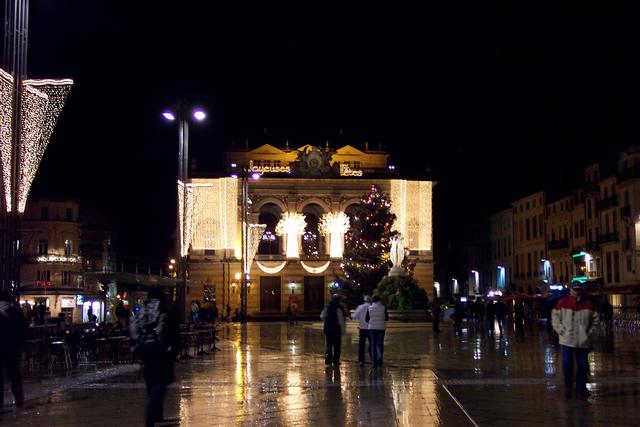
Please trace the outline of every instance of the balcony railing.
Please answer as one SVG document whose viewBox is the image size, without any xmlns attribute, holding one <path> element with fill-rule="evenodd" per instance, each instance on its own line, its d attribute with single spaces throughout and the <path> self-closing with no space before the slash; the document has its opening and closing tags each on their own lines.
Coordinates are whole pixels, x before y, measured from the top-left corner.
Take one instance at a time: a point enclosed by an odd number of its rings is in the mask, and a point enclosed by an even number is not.
<svg viewBox="0 0 640 427">
<path fill-rule="evenodd" d="M 604 234 L 600 236 L 600 242 L 603 244 L 612 242 L 616 242 L 619 240 L 617 231 L 612 233 Z"/>
<path fill-rule="evenodd" d="M 553 240 L 548 243 L 548 247 L 549 249 L 553 249 L 568 248 L 569 244 L 568 239 L 562 239 L 560 240 Z"/>
<path fill-rule="evenodd" d="M 599 209 L 601 210 L 609 208 L 618 206 L 618 203 L 617 196 L 612 196 L 601 200 L 598 204 Z"/>
</svg>

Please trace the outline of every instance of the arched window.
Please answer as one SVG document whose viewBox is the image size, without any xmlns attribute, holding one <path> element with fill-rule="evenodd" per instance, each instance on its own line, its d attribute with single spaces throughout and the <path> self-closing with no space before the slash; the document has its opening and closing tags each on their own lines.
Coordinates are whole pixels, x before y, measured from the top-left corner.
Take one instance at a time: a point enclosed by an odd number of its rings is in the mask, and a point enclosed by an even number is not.
<svg viewBox="0 0 640 427">
<path fill-rule="evenodd" d="M 316 257 L 325 253 L 324 243 L 324 239 L 319 232 L 319 223 L 320 219 L 324 213 L 322 208 L 317 204 L 308 204 L 303 208 L 302 212 L 304 215 L 306 224 L 304 233 L 302 236 L 302 252 L 305 256 Z"/>
<path fill-rule="evenodd" d="M 267 204 L 261 207 L 258 219 L 258 223 L 262 224 L 266 224 L 266 228 L 259 245 L 258 250 L 258 254 L 267 255 L 277 255 L 281 253 L 280 249 L 281 245 L 281 237 L 276 235 L 275 229 L 278 222 L 280 220 L 281 214 L 280 208 L 274 204 Z"/>
</svg>

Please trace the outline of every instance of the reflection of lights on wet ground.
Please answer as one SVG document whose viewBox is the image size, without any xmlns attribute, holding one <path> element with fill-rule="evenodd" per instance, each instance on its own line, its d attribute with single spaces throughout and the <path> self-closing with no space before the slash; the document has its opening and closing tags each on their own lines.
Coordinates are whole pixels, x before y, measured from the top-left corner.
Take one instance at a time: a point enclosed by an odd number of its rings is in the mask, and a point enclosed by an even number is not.
<svg viewBox="0 0 640 427">
<path fill-rule="evenodd" d="M 544 361 L 545 365 L 544 369 L 546 376 L 554 376 L 556 371 L 554 354 L 553 347 L 547 346 L 544 350 Z"/>
<path fill-rule="evenodd" d="M 481 340 L 480 338 L 476 338 L 475 342 L 475 346 L 473 356 L 474 360 L 481 360 L 482 358 Z"/>
<path fill-rule="evenodd" d="M 296 354 L 296 347 L 295 345 L 291 345 L 291 354 L 294 355 Z"/>
</svg>

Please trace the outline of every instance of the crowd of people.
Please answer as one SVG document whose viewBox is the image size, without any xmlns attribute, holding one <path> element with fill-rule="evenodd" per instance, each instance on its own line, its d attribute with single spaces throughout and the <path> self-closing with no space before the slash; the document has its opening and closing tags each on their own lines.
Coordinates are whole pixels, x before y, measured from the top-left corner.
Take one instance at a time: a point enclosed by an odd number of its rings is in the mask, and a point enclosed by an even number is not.
<svg viewBox="0 0 640 427">
<path fill-rule="evenodd" d="M 104 326 L 118 329 L 119 333 L 130 332 L 133 353 L 143 364 L 143 375 L 147 389 L 146 425 L 151 425 L 164 420 L 162 403 L 167 387 L 174 379 L 173 365 L 180 352 L 181 338 L 176 312 L 168 303 L 161 289 L 151 289 L 145 301 L 133 319 L 129 309 L 120 301 L 115 309 L 117 323 Z M 551 311 L 552 326 L 558 335 L 561 350 L 566 396 L 586 399 L 589 394 L 586 386 L 588 366 L 587 358 L 591 348 L 591 336 L 601 316 L 607 329 L 611 327 L 613 307 L 606 301 L 598 306 L 586 296 L 582 285 L 576 283 L 571 287 L 570 294 L 558 299 Z M 12 305 L 9 292 L 3 289 L 0 294 L 0 386 L 4 386 L 4 372 L 10 381 L 16 405 L 23 405 L 24 397 L 20 367 L 20 353 L 25 341 L 28 322 L 23 307 Z M 358 322 L 358 363 L 361 368 L 367 363 L 367 353 L 372 369 L 383 367 L 385 330 L 389 315 L 379 296 L 365 296 L 350 318 Z M 451 317 L 455 335 L 461 335 L 463 319 L 473 325 L 486 324 L 488 335 L 494 335 L 496 326 L 503 337 L 507 314 L 512 312 L 515 325 L 523 324 L 527 314 L 526 306 L 517 301 L 509 308 L 500 296 L 486 300 L 480 298 L 464 305 L 459 295 L 455 295 Z M 342 339 L 346 332 L 348 313 L 343 305 L 339 294 L 334 294 L 320 315 L 326 342 L 324 356 L 326 365 L 340 366 Z M 191 312 L 193 323 L 213 321 L 218 318 L 217 307 L 208 300 L 202 305 L 194 300 Z M 431 305 L 434 333 L 439 332 L 443 310 L 437 298 Z M 222 319 L 229 321 L 231 309 L 227 303 Z M 287 314 L 287 322 L 295 323 L 295 314 L 291 309 Z M 93 313 L 87 312 L 90 319 Z"/>
</svg>

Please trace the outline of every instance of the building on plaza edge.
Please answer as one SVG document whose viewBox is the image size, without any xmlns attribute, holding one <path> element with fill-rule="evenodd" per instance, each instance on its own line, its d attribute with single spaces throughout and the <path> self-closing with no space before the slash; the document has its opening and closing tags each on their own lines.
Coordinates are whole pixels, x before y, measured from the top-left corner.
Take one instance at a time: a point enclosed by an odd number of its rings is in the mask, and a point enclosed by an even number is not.
<svg viewBox="0 0 640 427">
<path fill-rule="evenodd" d="M 604 296 L 616 307 L 637 306 L 640 287 L 640 146 L 632 146 L 614 156 L 590 165 L 584 169 L 584 184 L 563 197 L 549 201 L 546 192 L 538 192 L 512 202 L 510 208 L 493 215 L 488 219 L 489 259 L 484 272 L 487 279 L 481 284 L 482 292 L 508 289 L 513 292 L 538 293 L 561 289 L 577 281 L 585 284 L 592 293 Z"/>
<path fill-rule="evenodd" d="M 249 174 L 258 173 L 261 179 L 248 179 L 248 224 L 263 224 L 263 227 L 250 227 L 248 242 L 250 251 L 257 246 L 256 254 L 249 264 L 248 315 L 254 318 L 284 313 L 290 304 L 296 304 L 299 313 L 319 313 L 326 303 L 332 286 L 343 277 L 341 266 L 346 220 L 363 195 L 375 184 L 386 194 L 397 217 L 393 228 L 404 235 L 410 260 L 415 263 L 414 277 L 430 296 L 433 292 L 432 202 L 433 182 L 400 179 L 388 161 L 389 154 L 381 150 L 360 150 L 348 145 L 336 150 L 305 145 L 296 149 L 289 149 L 288 144 L 282 149 L 268 144 L 252 149 L 233 149 L 224 154 L 226 165 Z M 240 308 L 240 296 L 242 240 L 242 179 L 227 176 L 212 178 L 191 178 L 187 183 L 187 198 L 184 193 L 184 185 L 179 181 L 180 233 L 184 248 L 188 248 L 189 283 L 185 302 L 188 308 L 193 301 L 214 300 L 221 314 L 228 304 L 232 312 Z M 186 204 L 187 214 L 182 210 Z"/>
</svg>

